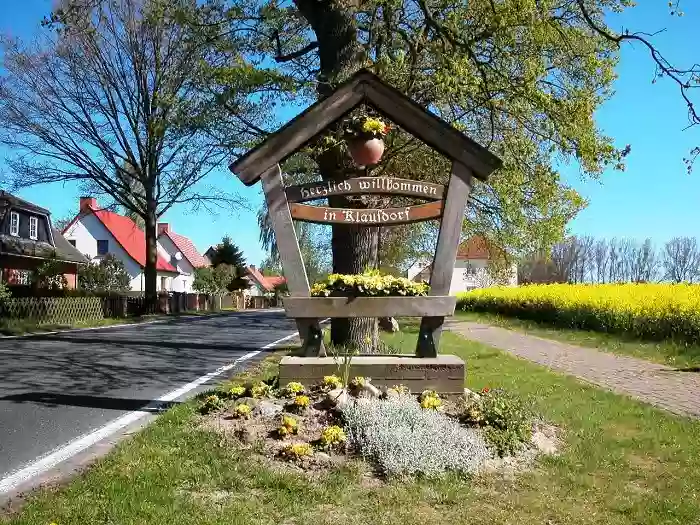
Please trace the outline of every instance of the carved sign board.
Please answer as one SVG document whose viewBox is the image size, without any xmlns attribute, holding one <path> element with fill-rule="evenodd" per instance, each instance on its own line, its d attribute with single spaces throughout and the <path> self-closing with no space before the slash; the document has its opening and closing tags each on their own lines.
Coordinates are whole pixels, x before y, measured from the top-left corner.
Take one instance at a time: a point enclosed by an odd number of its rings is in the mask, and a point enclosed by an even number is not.
<svg viewBox="0 0 700 525">
<path fill-rule="evenodd" d="M 339 182 L 330 181 L 309 183 L 301 185 L 287 187 L 285 190 L 288 202 L 301 202 L 315 200 L 337 195 L 378 194 L 408 196 L 421 198 L 429 200 L 443 200 L 445 186 L 421 181 L 387 177 L 358 177 Z"/>
<path fill-rule="evenodd" d="M 430 203 L 400 208 L 370 209 L 350 209 L 313 206 L 295 203 L 289 205 L 292 218 L 297 220 L 322 224 L 346 224 L 368 226 L 398 225 L 440 218 L 443 210 L 443 200 Z"/>
</svg>

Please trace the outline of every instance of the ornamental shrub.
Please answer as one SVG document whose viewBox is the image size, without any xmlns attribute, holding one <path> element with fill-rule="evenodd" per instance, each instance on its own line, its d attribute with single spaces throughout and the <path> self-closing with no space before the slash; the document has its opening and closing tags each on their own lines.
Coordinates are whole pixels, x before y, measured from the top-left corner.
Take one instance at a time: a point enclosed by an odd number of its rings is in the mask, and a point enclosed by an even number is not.
<svg viewBox="0 0 700 525">
<path fill-rule="evenodd" d="M 462 415 L 462 421 L 469 425 L 483 427 L 485 436 L 489 444 L 499 456 L 512 455 L 522 448 L 523 444 L 530 441 L 532 430 L 532 416 L 520 399 L 502 390 L 485 388 L 478 397 L 470 398 L 466 403 Z"/>
<path fill-rule="evenodd" d="M 687 284 L 626 283 L 622 284 L 553 284 L 512 287 L 497 287 L 473 290 L 459 295 L 457 309 L 465 311 L 486 312 L 538 322 L 559 327 L 629 335 L 640 339 L 657 340 L 671 339 L 682 343 L 697 344 L 700 339 L 700 284 Z"/>
<path fill-rule="evenodd" d="M 293 434 L 297 434 L 299 427 L 298 422 L 295 418 L 288 416 L 282 416 L 281 426 L 277 430 L 278 436 L 283 437 Z"/>
<path fill-rule="evenodd" d="M 250 396 L 257 399 L 266 397 L 270 395 L 271 391 L 271 386 L 261 381 L 254 384 L 250 389 Z"/>
<path fill-rule="evenodd" d="M 374 269 L 357 275 L 349 274 L 331 274 L 323 281 L 317 282 L 312 286 L 311 295 L 316 297 L 343 296 L 357 297 L 362 296 L 376 297 L 389 296 L 422 296 L 427 295 L 429 288 L 428 283 L 412 281 L 406 278 L 389 275 L 383 275 Z"/>
<path fill-rule="evenodd" d="M 323 429 L 319 442 L 321 446 L 326 449 L 337 447 L 347 441 L 347 437 L 344 431 L 340 426 L 332 425 Z"/>
<path fill-rule="evenodd" d="M 298 410 L 303 410 L 309 407 L 310 403 L 310 398 L 305 395 L 298 395 L 293 399 L 292 405 Z"/>
<path fill-rule="evenodd" d="M 490 454 L 483 439 L 475 429 L 465 427 L 443 413 L 432 410 L 424 410 L 410 395 L 399 395 L 388 399 L 362 398 L 342 406 L 341 410 L 349 440 L 365 458 L 374 462 L 386 475 L 417 474 L 435 477 L 449 470 L 465 474 L 477 471 Z"/>
<path fill-rule="evenodd" d="M 288 383 L 283 390 L 283 394 L 286 396 L 291 397 L 295 396 L 304 392 L 305 388 L 303 384 L 299 382 L 293 382 Z"/>
<path fill-rule="evenodd" d="M 342 380 L 338 376 L 334 375 L 324 376 L 321 386 L 322 390 L 331 390 L 339 388 L 342 388 L 343 384 Z"/>
<path fill-rule="evenodd" d="M 246 388 L 244 386 L 240 385 L 236 385 L 231 387 L 228 391 L 228 395 L 234 399 L 237 399 L 244 396 L 246 392 Z"/>
<path fill-rule="evenodd" d="M 202 405 L 198 408 L 201 414 L 208 414 L 222 409 L 225 405 L 223 400 L 218 396 L 213 394 L 207 396 L 204 400 Z"/>
<path fill-rule="evenodd" d="M 240 403 L 234 407 L 234 416 L 238 418 L 247 419 L 250 415 L 252 410 L 250 406 L 244 403 Z"/>
<path fill-rule="evenodd" d="M 442 401 L 438 394 L 434 391 L 426 390 L 421 394 L 420 399 L 420 404 L 421 408 L 425 409 L 438 410 L 442 410 Z"/>
</svg>

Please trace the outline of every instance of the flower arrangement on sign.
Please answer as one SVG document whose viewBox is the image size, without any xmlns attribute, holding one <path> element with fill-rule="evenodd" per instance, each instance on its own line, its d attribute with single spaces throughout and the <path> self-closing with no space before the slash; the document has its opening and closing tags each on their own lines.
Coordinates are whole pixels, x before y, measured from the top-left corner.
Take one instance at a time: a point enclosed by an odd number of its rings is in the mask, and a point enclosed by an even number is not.
<svg viewBox="0 0 700 525">
<path fill-rule="evenodd" d="M 330 274 L 325 280 L 315 283 L 311 289 L 311 296 L 318 297 L 340 296 L 349 297 L 372 297 L 395 296 L 424 296 L 428 294 L 429 286 L 426 282 L 416 282 L 406 278 L 389 275 L 382 275 L 378 270 L 372 270 L 359 274 Z"/>
<path fill-rule="evenodd" d="M 382 156 L 384 151 L 384 144 L 383 139 L 391 128 L 381 120 L 376 118 L 365 115 L 359 115 L 350 119 L 345 130 L 345 138 L 348 145 L 348 149 L 353 160 L 358 166 L 372 165 L 378 163 Z"/>
</svg>

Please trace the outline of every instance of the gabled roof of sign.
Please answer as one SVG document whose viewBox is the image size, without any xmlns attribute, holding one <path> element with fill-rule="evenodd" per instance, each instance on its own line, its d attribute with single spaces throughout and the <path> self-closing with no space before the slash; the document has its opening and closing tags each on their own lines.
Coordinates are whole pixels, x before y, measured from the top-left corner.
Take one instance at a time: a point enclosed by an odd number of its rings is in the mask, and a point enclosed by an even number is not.
<svg viewBox="0 0 700 525">
<path fill-rule="evenodd" d="M 483 180 L 503 163 L 499 158 L 440 118 L 425 109 L 366 69 L 361 69 L 326 98 L 318 101 L 229 166 L 244 184 L 253 185 L 259 180 L 261 175 L 305 145 L 308 141 L 361 104 L 366 103 L 419 139 L 445 156 L 470 168 L 475 176 Z"/>
</svg>

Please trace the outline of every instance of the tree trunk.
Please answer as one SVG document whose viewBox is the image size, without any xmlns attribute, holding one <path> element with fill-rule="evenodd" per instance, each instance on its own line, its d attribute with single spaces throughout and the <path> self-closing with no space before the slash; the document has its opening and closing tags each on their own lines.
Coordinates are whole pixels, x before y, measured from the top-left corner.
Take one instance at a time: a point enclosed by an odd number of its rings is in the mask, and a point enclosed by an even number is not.
<svg viewBox="0 0 700 525">
<path fill-rule="evenodd" d="M 155 207 L 149 205 L 147 216 L 144 221 L 145 225 L 146 261 L 144 272 L 144 287 L 147 312 L 155 312 L 158 307 L 157 272 L 156 263 L 157 265 L 157 220 L 155 211 Z"/>
<path fill-rule="evenodd" d="M 328 96 L 335 86 L 351 75 L 363 65 L 364 55 L 357 38 L 357 29 L 351 2 L 336 0 L 295 0 L 298 9 L 314 30 L 319 47 L 320 71 L 317 91 L 320 99 Z M 377 228 L 357 227 L 334 225 L 332 229 L 332 252 L 334 273 L 359 273 L 376 265 L 378 232 Z M 377 351 L 378 339 L 377 318 L 351 318 L 347 319 L 333 319 L 331 325 L 331 342 L 337 346 L 345 346 L 367 352 Z M 326 151 L 318 160 L 322 180 L 341 180 L 351 173 L 347 168 L 352 166 L 342 148 Z M 329 205 L 333 207 L 358 208 L 367 207 L 361 199 L 337 196 L 329 199 Z"/>
</svg>

